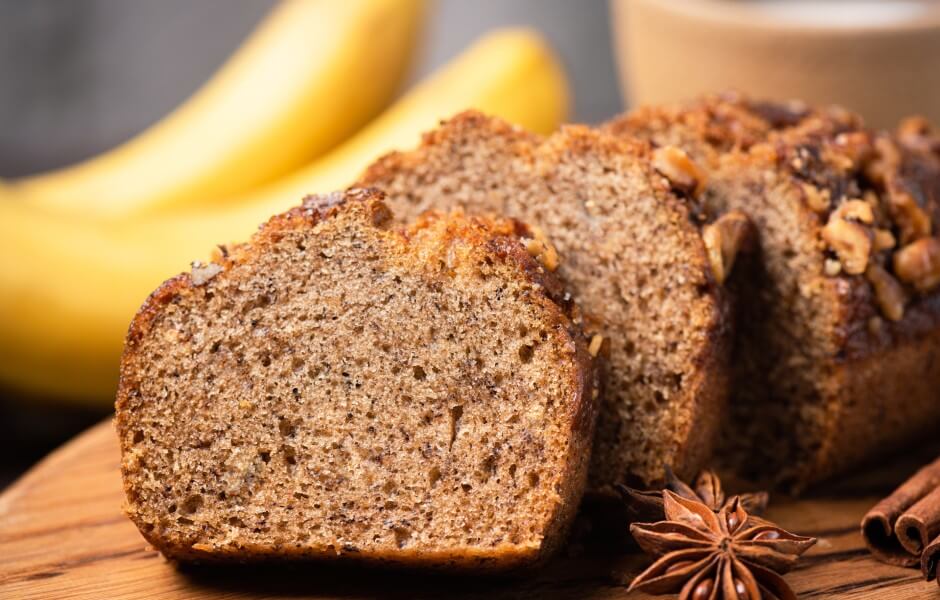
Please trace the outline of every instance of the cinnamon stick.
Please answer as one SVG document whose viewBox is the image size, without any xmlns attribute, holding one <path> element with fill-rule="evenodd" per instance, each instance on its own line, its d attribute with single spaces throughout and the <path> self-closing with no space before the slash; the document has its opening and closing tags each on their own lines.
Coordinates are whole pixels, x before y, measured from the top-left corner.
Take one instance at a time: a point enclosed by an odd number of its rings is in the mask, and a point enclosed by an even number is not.
<svg viewBox="0 0 940 600">
<path fill-rule="evenodd" d="M 913 555 L 919 555 L 924 549 L 940 532 L 940 484 L 935 489 L 899 517 L 895 525 L 896 534 L 902 547 Z"/>
<path fill-rule="evenodd" d="M 940 587 L 940 535 L 924 549 L 921 559 L 921 569 L 925 578 L 927 581 L 936 580 Z"/>
<path fill-rule="evenodd" d="M 940 484 L 940 458 L 920 470 L 892 493 L 889 497 L 881 501 L 866 514 L 862 522 L 862 534 L 871 553 L 881 561 L 902 566 L 915 567 L 921 562 L 921 552 L 931 539 L 936 536 L 940 527 L 940 493 L 936 492 Z"/>
</svg>

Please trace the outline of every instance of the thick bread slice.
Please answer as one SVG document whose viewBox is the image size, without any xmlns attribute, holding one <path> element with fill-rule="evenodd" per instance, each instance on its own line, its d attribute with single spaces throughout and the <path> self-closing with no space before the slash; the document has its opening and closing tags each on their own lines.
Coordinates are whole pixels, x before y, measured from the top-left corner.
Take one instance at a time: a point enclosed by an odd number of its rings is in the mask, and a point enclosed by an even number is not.
<svg viewBox="0 0 940 600">
<path fill-rule="evenodd" d="M 405 221 L 426 210 L 460 208 L 476 213 L 497 213 L 515 217 L 540 228 L 562 258 L 559 270 L 588 319 L 596 319 L 593 332 L 603 335 L 607 365 L 590 479 L 592 489 L 600 490 L 621 482 L 652 484 L 662 479 L 665 464 L 689 478 L 707 461 L 725 401 L 729 326 L 721 288 L 713 277 L 699 229 L 700 222 L 687 201 L 671 193 L 668 181 L 651 167 L 650 148 L 572 125 L 546 140 L 479 113 L 467 111 L 427 134 L 418 150 L 385 156 L 370 168 L 359 183 L 385 189 L 396 215 Z"/>
<path fill-rule="evenodd" d="M 510 221 L 428 216 L 403 233 L 391 229 L 392 215 L 376 191 L 351 190 L 344 195 L 308 198 L 302 206 L 270 220 L 249 243 L 223 252 L 218 261 L 169 280 L 148 299 L 130 326 L 122 363 L 116 415 L 128 514 L 147 539 L 171 559 L 251 561 L 272 558 L 336 557 L 427 566 L 505 568 L 538 561 L 557 547 L 583 492 L 596 409 L 590 356 L 558 280 L 529 254 L 518 238 L 525 227 Z"/>
<path fill-rule="evenodd" d="M 940 144 L 923 123 L 910 122 L 895 136 L 867 131 L 857 116 L 837 107 L 813 108 L 798 104 L 774 105 L 737 96 L 704 98 L 681 106 L 649 108 L 616 119 L 605 128 L 618 134 L 646 138 L 657 144 L 676 144 L 702 157 L 710 178 L 702 200 L 713 213 L 736 209 L 749 214 L 759 233 L 758 260 L 740 265 L 728 285 L 739 300 L 731 419 L 726 431 L 724 456 L 748 478 L 798 489 L 934 433 L 940 425 L 940 298 L 935 285 L 928 289 L 904 278 L 896 269 L 897 254 L 940 247 L 936 238 L 940 215 Z M 940 253 L 920 252 L 925 271 L 940 269 Z M 841 242 L 857 239 L 855 247 L 835 248 Z"/>
</svg>

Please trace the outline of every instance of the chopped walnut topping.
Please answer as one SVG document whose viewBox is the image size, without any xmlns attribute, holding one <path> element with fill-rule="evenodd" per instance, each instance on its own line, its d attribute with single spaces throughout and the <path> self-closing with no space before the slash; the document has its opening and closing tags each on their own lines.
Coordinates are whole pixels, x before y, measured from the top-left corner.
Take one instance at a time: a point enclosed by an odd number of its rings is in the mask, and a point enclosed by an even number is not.
<svg viewBox="0 0 940 600">
<path fill-rule="evenodd" d="M 752 234 L 753 225 L 748 217 L 740 211 L 730 211 L 720 217 L 713 223 L 707 225 L 703 228 L 702 235 L 714 275 L 719 284 L 726 280 L 732 269 L 737 255 L 746 241 L 747 236 Z"/>
<path fill-rule="evenodd" d="M 528 239 L 524 241 L 525 247 L 529 254 L 535 258 L 548 270 L 552 272 L 558 268 L 559 264 L 559 258 L 556 250 L 548 240 L 543 231 L 538 226 L 529 226 L 534 238 Z"/>
<path fill-rule="evenodd" d="M 224 269 L 219 265 L 214 263 L 204 264 L 196 260 L 192 265 L 190 277 L 192 285 L 199 287 L 205 284 L 221 272 Z"/>
<path fill-rule="evenodd" d="M 835 138 L 835 144 L 850 162 L 852 166 L 863 164 L 870 159 L 872 152 L 870 136 L 864 131 L 840 132 Z"/>
<path fill-rule="evenodd" d="M 903 120 L 899 125 L 897 129 L 897 136 L 900 143 L 904 146 L 914 151 L 921 152 L 937 152 L 940 148 L 940 138 L 933 134 L 931 126 L 927 119 L 921 116 L 912 116 Z"/>
<path fill-rule="evenodd" d="M 830 150 L 825 154 L 824 159 L 826 164 L 840 172 L 847 173 L 853 170 L 855 163 L 852 158 L 852 157 L 843 152 Z"/>
<path fill-rule="evenodd" d="M 751 147 L 750 152 L 751 156 L 767 163 L 773 163 L 777 162 L 779 155 L 777 149 L 772 144 L 766 143 L 759 143 Z"/>
<path fill-rule="evenodd" d="M 842 270 L 842 265 L 838 260 L 827 258 L 824 264 L 824 272 L 827 276 L 834 277 L 840 274 Z"/>
<path fill-rule="evenodd" d="M 841 129 L 859 128 L 862 124 L 859 117 L 854 113 L 848 109 L 840 105 L 831 105 L 825 109 L 825 115 L 838 124 Z"/>
<path fill-rule="evenodd" d="M 940 282 L 940 239 L 929 237 L 917 240 L 899 249 L 894 255 L 893 264 L 895 273 L 900 280 L 914 286 L 919 292 L 928 292 L 935 288 Z"/>
<path fill-rule="evenodd" d="M 920 136 L 928 134 L 931 129 L 929 121 L 924 117 L 920 115 L 915 115 L 904 118 L 898 126 L 898 136 L 903 139 L 913 136 Z"/>
<path fill-rule="evenodd" d="M 871 252 L 872 244 L 871 235 L 867 228 L 860 224 L 845 219 L 833 214 L 822 231 L 822 237 L 838 257 L 845 273 L 852 275 L 860 274 L 865 272 Z"/>
<path fill-rule="evenodd" d="M 905 304 L 907 300 L 906 294 L 900 283 L 884 269 L 875 263 L 869 265 L 865 273 L 867 279 L 871 284 L 874 290 L 875 298 L 881 313 L 891 321 L 898 321 L 903 317 Z"/>
<path fill-rule="evenodd" d="M 893 180 L 889 180 L 888 191 L 888 206 L 894 221 L 900 229 L 900 243 L 905 244 L 930 235 L 932 229 L 931 218 L 917 202 L 912 194 L 902 188 L 899 183 Z"/>
<path fill-rule="evenodd" d="M 668 179 L 672 187 L 681 191 L 697 196 L 702 193 L 707 182 L 707 174 L 682 150 L 673 146 L 667 146 L 654 150 L 652 157 L 652 165 L 654 169 Z"/>
<path fill-rule="evenodd" d="M 805 200 L 810 209 L 817 213 L 824 213 L 828 211 L 830 207 L 831 197 L 830 189 L 821 189 L 809 183 L 803 183 L 802 188 Z"/>
<path fill-rule="evenodd" d="M 892 232 L 886 229 L 874 229 L 873 246 L 873 251 L 877 252 L 894 248 L 896 244 L 896 240 Z"/>
<path fill-rule="evenodd" d="M 877 185 L 885 186 L 889 177 L 897 168 L 901 161 L 901 155 L 899 150 L 891 140 L 882 136 L 875 138 L 874 145 L 875 153 L 866 164 L 864 170 L 866 177 Z"/>
<path fill-rule="evenodd" d="M 603 336 L 596 334 L 591 338 L 589 345 L 588 350 L 592 357 L 596 357 L 600 351 L 604 340 Z"/>
<path fill-rule="evenodd" d="M 868 202 L 858 199 L 852 199 L 844 202 L 832 213 L 835 218 L 854 220 L 866 224 L 872 224 L 874 220 L 874 215 L 872 206 Z"/>
</svg>

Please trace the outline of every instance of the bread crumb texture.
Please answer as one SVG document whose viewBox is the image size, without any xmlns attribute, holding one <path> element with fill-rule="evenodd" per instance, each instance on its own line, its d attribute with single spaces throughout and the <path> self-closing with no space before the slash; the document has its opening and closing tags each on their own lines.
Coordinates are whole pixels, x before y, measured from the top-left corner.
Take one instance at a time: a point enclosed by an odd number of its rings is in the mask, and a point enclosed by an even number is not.
<svg viewBox="0 0 940 600">
<path fill-rule="evenodd" d="M 528 230 L 513 221 L 428 214 L 404 232 L 393 229 L 393 216 L 376 191 L 352 190 L 343 195 L 308 198 L 302 206 L 270 220 L 248 244 L 226 248 L 215 264 L 170 280 L 150 297 L 131 325 L 122 364 L 116 416 L 128 513 L 147 539 L 172 559 L 208 561 L 340 556 L 357 560 L 446 567 L 505 568 L 538 561 L 557 547 L 584 490 L 594 417 L 593 369 L 585 340 L 570 318 L 573 309 L 558 281 L 519 241 Z"/>
<path fill-rule="evenodd" d="M 690 201 L 673 193 L 674 182 L 657 170 L 649 145 L 600 133 L 583 126 L 568 126 L 547 139 L 532 135 L 497 119 L 471 111 L 452 118 L 427 135 L 419 149 L 387 155 L 368 170 L 361 182 L 388 191 L 390 205 L 403 223 L 426 210 L 460 208 L 474 214 L 504 214 L 530 223 L 560 258 L 558 270 L 583 312 L 587 332 L 600 335 L 594 349 L 605 357 L 605 380 L 590 478 L 592 489 L 605 490 L 619 483 L 654 485 L 664 477 L 663 467 L 668 464 L 683 476 L 692 477 L 707 461 L 724 406 L 728 364 L 728 317 L 722 291 L 715 278 Z M 685 191 L 692 193 L 702 180 L 689 177 Z"/>
</svg>

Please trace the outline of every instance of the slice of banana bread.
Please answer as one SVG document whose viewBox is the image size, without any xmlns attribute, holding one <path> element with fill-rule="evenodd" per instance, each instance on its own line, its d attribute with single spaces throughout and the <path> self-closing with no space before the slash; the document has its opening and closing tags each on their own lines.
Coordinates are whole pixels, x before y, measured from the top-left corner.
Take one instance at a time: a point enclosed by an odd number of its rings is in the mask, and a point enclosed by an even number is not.
<svg viewBox="0 0 940 600">
<path fill-rule="evenodd" d="M 759 230 L 759 259 L 742 263 L 728 284 L 738 301 L 732 418 L 725 432 L 723 455 L 747 477 L 797 489 L 936 432 L 940 424 L 940 296 L 935 291 L 940 278 L 940 245 L 934 228 L 940 217 L 940 146 L 922 121 L 909 121 L 894 136 L 866 131 L 858 117 L 838 107 L 815 109 L 796 103 L 774 105 L 736 96 L 704 98 L 683 106 L 646 108 L 606 125 L 607 131 L 680 146 L 699 156 L 710 177 L 702 198 L 710 212 L 744 211 Z"/>
<path fill-rule="evenodd" d="M 130 326 L 122 363 L 116 415 L 128 514 L 149 542 L 173 559 L 243 561 L 270 558 L 338 557 L 440 567 L 506 568 L 537 561 L 557 547 L 583 493 L 596 408 L 591 358 L 559 281 L 534 258 L 519 239 L 528 231 L 518 223 L 460 216 L 426 216 L 403 233 L 392 229 L 392 214 L 375 191 L 352 190 L 344 194 L 306 199 L 303 206 L 271 219 L 249 243 L 222 251 L 215 261 L 168 281 L 148 299 Z"/>
<path fill-rule="evenodd" d="M 427 134 L 418 150 L 385 156 L 372 166 L 359 182 L 386 190 L 395 213 L 405 222 L 426 210 L 459 207 L 475 213 L 497 213 L 519 218 L 540 229 L 549 250 L 544 258 L 550 266 L 558 253 L 563 259 L 558 269 L 593 328 L 605 340 L 606 372 L 590 477 L 591 487 L 599 491 L 621 482 L 651 485 L 662 479 L 664 464 L 689 478 L 707 462 L 725 401 L 729 343 L 725 303 L 699 229 L 706 216 L 695 211 L 695 203 L 670 191 L 670 181 L 655 170 L 653 162 L 689 195 L 698 186 L 696 166 L 684 157 L 653 157 L 646 144 L 626 142 L 579 126 L 568 127 L 546 140 L 476 112 L 466 112 Z"/>
</svg>

